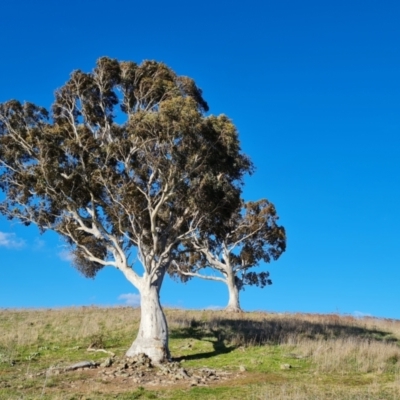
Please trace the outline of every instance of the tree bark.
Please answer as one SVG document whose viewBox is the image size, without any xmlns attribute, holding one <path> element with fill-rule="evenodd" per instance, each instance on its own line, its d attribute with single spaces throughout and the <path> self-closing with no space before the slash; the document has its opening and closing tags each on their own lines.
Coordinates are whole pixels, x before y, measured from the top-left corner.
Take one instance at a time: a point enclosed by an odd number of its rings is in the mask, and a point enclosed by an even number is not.
<svg viewBox="0 0 400 400">
<path fill-rule="evenodd" d="M 242 310 L 240 306 L 239 297 L 239 290 L 235 280 L 235 275 L 232 273 L 228 273 L 226 279 L 226 283 L 228 288 L 229 296 L 229 300 L 227 305 L 225 309 L 225 311 L 232 312 L 242 312 Z"/>
<path fill-rule="evenodd" d="M 140 325 L 137 337 L 125 355 L 131 357 L 143 353 L 150 357 L 153 363 L 157 364 L 165 362 L 170 360 L 170 355 L 168 347 L 168 328 L 166 319 L 160 303 L 159 295 L 162 279 L 157 281 L 158 284 L 150 283 L 145 280 L 139 289 L 141 296 L 141 316 Z"/>
</svg>

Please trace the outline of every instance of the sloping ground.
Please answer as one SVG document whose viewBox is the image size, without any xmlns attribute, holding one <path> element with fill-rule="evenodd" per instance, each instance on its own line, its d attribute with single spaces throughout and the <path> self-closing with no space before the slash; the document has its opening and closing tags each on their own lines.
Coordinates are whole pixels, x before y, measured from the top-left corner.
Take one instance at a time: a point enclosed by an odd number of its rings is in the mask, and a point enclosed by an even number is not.
<svg viewBox="0 0 400 400">
<path fill-rule="evenodd" d="M 145 398 L 198 399 L 305 399 L 400 399 L 400 321 L 332 315 L 255 313 L 230 314 L 219 311 L 166 310 L 170 331 L 170 347 L 174 361 L 168 366 L 154 367 L 145 356 L 126 360 L 123 355 L 135 336 L 140 316 L 139 310 L 126 307 L 114 308 L 81 307 L 77 308 L 42 310 L 0 310 L 0 399 L 130 399 Z"/>
</svg>

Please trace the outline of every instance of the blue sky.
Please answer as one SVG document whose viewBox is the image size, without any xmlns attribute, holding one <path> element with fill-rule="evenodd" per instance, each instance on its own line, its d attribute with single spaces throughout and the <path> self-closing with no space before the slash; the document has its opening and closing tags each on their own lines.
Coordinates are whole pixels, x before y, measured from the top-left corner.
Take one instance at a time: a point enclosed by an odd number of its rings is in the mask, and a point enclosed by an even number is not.
<svg viewBox="0 0 400 400">
<path fill-rule="evenodd" d="M 240 295 L 243 309 L 282 312 L 334 312 L 400 319 L 400 23 L 400 3 L 396 1 L 262 1 L 198 2 L 168 1 L 137 2 L 129 0 L 103 1 L 23 1 L 3 1 L 1 20 L 0 102 L 14 98 L 49 107 L 52 102 L 54 90 L 62 85 L 74 69 L 91 70 L 97 58 L 104 55 L 139 62 L 146 58 L 163 61 L 180 74 L 193 77 L 201 88 L 213 114 L 226 113 L 238 127 L 243 149 L 256 164 L 256 173 L 247 179 L 243 195 L 248 200 L 267 198 L 274 203 L 287 231 L 287 250 L 279 260 L 263 267 L 270 271 L 273 285 L 264 289 L 248 288 Z M 46 307 L 99 304 L 108 305 L 137 304 L 137 291 L 116 271 L 104 269 L 95 280 L 85 279 L 70 266 L 63 242 L 52 232 L 41 236 L 34 227 L 27 228 L 0 217 L 0 307 Z M 185 285 L 166 280 L 162 290 L 162 303 L 167 306 L 193 308 L 222 307 L 227 301 L 226 287 L 219 283 L 194 280 Z"/>
</svg>

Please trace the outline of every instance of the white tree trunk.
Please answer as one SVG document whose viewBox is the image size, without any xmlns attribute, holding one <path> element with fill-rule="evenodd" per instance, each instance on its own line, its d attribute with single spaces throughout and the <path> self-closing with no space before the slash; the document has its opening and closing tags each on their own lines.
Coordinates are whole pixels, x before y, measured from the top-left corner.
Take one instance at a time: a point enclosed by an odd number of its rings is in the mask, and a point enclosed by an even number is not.
<svg viewBox="0 0 400 400">
<path fill-rule="evenodd" d="M 158 285 L 150 284 L 144 281 L 140 288 L 141 300 L 141 318 L 139 330 L 137 337 L 125 355 L 131 357 L 143 353 L 150 357 L 153 363 L 157 364 L 170 360 L 170 355 L 168 345 L 168 329 L 166 319 L 160 303 L 159 292 L 161 280 Z"/>
<path fill-rule="evenodd" d="M 229 296 L 229 300 L 225 310 L 231 312 L 240 312 L 242 311 L 240 306 L 239 297 L 239 290 L 235 282 L 235 277 L 233 273 L 228 273 L 226 279 L 226 283 L 228 288 Z"/>
</svg>

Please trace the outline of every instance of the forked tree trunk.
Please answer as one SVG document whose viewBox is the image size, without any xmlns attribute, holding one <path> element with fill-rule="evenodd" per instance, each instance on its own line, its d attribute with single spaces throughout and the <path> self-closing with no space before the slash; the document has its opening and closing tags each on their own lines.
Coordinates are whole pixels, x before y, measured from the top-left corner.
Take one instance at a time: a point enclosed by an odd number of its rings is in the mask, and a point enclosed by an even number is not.
<svg viewBox="0 0 400 400">
<path fill-rule="evenodd" d="M 227 305 L 225 309 L 225 311 L 232 312 L 242 312 L 240 305 L 239 298 L 239 290 L 237 285 L 235 281 L 235 277 L 234 274 L 227 274 L 226 281 L 227 286 L 228 288 L 229 296 L 229 300 Z"/>
<path fill-rule="evenodd" d="M 160 283 L 157 285 L 152 285 L 145 281 L 140 289 L 141 299 L 141 317 L 139 331 L 137 337 L 125 355 L 131 357 L 143 353 L 150 357 L 153 363 L 157 364 L 170 360 L 170 355 L 168 345 L 168 331 L 167 322 L 163 310 L 161 306 L 159 297 Z"/>
</svg>

